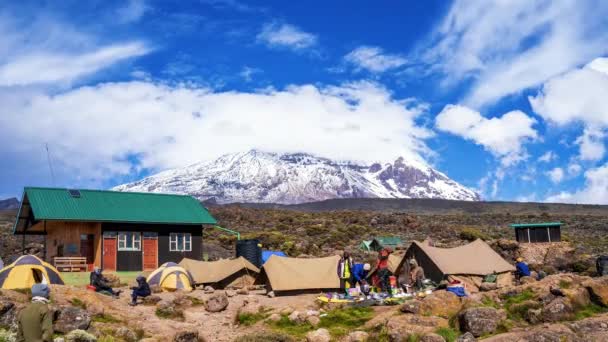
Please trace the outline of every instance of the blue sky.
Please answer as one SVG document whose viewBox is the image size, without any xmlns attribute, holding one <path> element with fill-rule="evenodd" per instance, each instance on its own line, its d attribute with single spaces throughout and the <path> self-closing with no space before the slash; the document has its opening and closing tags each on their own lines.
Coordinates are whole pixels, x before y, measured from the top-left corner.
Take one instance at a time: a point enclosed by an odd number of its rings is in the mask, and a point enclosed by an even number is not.
<svg viewBox="0 0 608 342">
<path fill-rule="evenodd" d="M 221 0 L 179 1 L 136 0 L 132 1 L 24 1 L 0 3 L 0 159 L 0 197 L 18 196 L 25 185 L 107 188 L 163 170 L 253 148 L 281 152 L 307 152 L 331 158 L 367 161 L 390 161 L 399 156 L 424 161 L 478 192 L 487 200 L 539 201 L 608 204 L 608 160 L 606 150 L 608 121 L 608 3 L 604 1 L 535 0 L 491 1 L 403 1 L 384 4 L 360 1 L 348 3 Z M 50 173 L 44 145 L 48 144 L 54 176 Z"/>
</svg>

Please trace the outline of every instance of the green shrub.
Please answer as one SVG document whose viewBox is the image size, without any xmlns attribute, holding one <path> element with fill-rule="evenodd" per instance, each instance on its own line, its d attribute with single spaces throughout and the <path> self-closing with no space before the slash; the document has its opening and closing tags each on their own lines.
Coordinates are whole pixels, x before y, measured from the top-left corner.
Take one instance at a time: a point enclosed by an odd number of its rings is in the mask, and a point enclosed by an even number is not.
<svg viewBox="0 0 608 342">
<path fill-rule="evenodd" d="M 256 313 L 239 313 L 237 317 L 237 320 L 239 324 L 246 326 L 251 326 L 262 320 L 266 319 L 269 315 L 270 310 L 264 308 L 260 308 L 260 310 Z"/>
<path fill-rule="evenodd" d="M 15 342 L 16 340 L 16 334 L 10 332 L 10 331 L 2 329 L 0 329 L 0 342 Z"/>
<path fill-rule="evenodd" d="M 83 330 L 74 330 L 70 332 L 65 336 L 65 341 L 68 342 L 96 342 L 97 338 L 93 335 Z"/>
<path fill-rule="evenodd" d="M 346 335 L 351 331 L 363 325 L 372 318 L 374 313 L 372 309 L 368 307 L 364 307 L 362 308 L 357 308 L 337 309 L 328 312 L 326 316 L 321 317 L 319 327 L 328 329 L 333 336 L 337 337 Z"/>
<path fill-rule="evenodd" d="M 571 282 L 561 279 L 559 283 L 559 287 L 562 289 L 569 289 L 571 286 L 572 285 Z"/>
<path fill-rule="evenodd" d="M 242 336 L 235 339 L 235 342 L 291 342 L 295 341 L 291 336 L 284 334 L 276 332 L 263 332 L 259 333 L 256 333 Z"/>
<path fill-rule="evenodd" d="M 109 314 L 105 313 L 104 314 L 100 314 L 96 315 L 93 316 L 92 319 L 93 322 L 104 323 L 118 323 L 122 322 L 121 320 Z"/>
<path fill-rule="evenodd" d="M 541 304 L 534 300 L 536 295 L 532 290 L 527 289 L 522 292 L 518 294 L 511 296 L 506 296 L 504 306 L 507 312 L 509 319 L 516 320 L 524 320 L 529 309 L 535 309 L 540 308 Z"/>
<path fill-rule="evenodd" d="M 70 302 L 73 306 L 86 310 L 86 303 L 85 303 L 81 300 L 78 298 L 72 298 Z"/>
<path fill-rule="evenodd" d="M 596 304 L 593 303 L 589 305 L 576 311 L 574 318 L 575 320 L 579 320 L 597 315 L 603 313 L 608 312 L 608 309 L 600 306 Z"/>
<path fill-rule="evenodd" d="M 459 335 L 459 331 L 456 330 L 452 328 L 441 327 L 443 328 L 439 328 L 434 332 L 437 334 L 443 337 L 446 341 L 447 342 L 455 342 Z"/>
<path fill-rule="evenodd" d="M 474 228 L 465 228 L 459 233 L 459 237 L 463 240 L 472 241 L 479 239 L 485 240 L 489 240 L 489 236 L 478 229 Z"/>
</svg>

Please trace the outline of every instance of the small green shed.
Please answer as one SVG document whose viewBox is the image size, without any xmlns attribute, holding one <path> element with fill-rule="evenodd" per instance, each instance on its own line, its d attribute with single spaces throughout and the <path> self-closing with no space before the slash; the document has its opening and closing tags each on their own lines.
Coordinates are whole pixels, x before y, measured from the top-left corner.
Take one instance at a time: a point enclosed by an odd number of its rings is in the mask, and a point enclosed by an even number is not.
<svg viewBox="0 0 608 342">
<path fill-rule="evenodd" d="M 544 222 L 542 223 L 524 223 L 512 224 L 510 225 L 515 231 L 516 240 L 521 243 L 533 243 L 556 242 L 561 242 L 561 230 L 562 222 Z"/>
</svg>

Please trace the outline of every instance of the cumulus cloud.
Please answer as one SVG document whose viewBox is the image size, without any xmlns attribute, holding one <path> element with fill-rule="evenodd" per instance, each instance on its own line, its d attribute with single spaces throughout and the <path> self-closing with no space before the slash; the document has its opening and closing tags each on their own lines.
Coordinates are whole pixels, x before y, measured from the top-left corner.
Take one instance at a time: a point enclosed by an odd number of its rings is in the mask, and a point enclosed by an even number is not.
<svg viewBox="0 0 608 342">
<path fill-rule="evenodd" d="M 253 76 L 262 72 L 262 70 L 261 69 L 247 66 L 244 66 L 239 74 L 243 79 L 243 80 L 247 82 L 251 82 L 253 80 Z"/>
<path fill-rule="evenodd" d="M 580 165 L 576 163 L 570 163 L 567 170 L 570 177 L 575 177 L 579 175 L 581 173 L 582 169 L 581 165 Z"/>
<path fill-rule="evenodd" d="M 580 159 L 584 160 L 593 161 L 597 161 L 603 159 L 605 152 L 605 148 L 603 140 L 607 136 L 602 130 L 586 128 L 583 133 L 576 141 L 579 146 L 580 155 Z"/>
<path fill-rule="evenodd" d="M 421 161 L 429 151 L 424 142 L 433 133 L 415 123 L 424 109 L 414 101 L 394 99 L 385 88 L 374 83 L 364 82 L 322 87 L 310 85 L 291 86 L 281 90 L 268 90 L 256 92 L 216 92 L 210 89 L 172 86 L 140 81 L 109 83 L 79 88 L 53 95 L 17 96 L 0 92 L 0 144 L 12 147 L 0 151 L 4 160 L 12 165 L 27 165 L 22 173 L 46 172 L 45 159 L 40 157 L 43 145 L 48 142 L 51 148 L 58 178 L 69 184 L 89 184 L 107 181 L 118 176 L 133 174 L 133 168 L 157 170 L 183 166 L 223 154 L 257 148 L 264 150 L 282 152 L 304 151 L 332 158 L 377 161 L 402 156 Z"/>
<path fill-rule="evenodd" d="M 427 43 L 420 48 L 420 56 L 436 70 L 445 75 L 445 83 L 450 84 L 472 79 L 472 86 L 464 102 L 471 106 L 477 107 L 489 104 L 507 95 L 518 93 L 524 89 L 538 85 L 550 78 L 567 71 L 591 59 L 607 52 L 608 31 L 604 29 L 603 21 L 608 15 L 608 3 L 600 1 L 543 0 L 477 1 L 458 0 L 453 2 L 446 16 Z"/>
<path fill-rule="evenodd" d="M 124 6 L 118 9 L 117 14 L 117 18 L 123 23 L 130 23 L 135 22 L 139 20 L 144 16 L 145 12 L 149 10 L 149 6 L 147 5 L 145 0 L 128 0 Z"/>
<path fill-rule="evenodd" d="M 441 130 L 464 138 L 482 146 L 494 155 L 500 158 L 503 166 L 510 166 L 526 158 L 527 154 L 523 146 L 524 142 L 537 139 L 537 131 L 532 127 L 537 121 L 520 111 L 513 111 L 506 113 L 502 116 L 489 119 L 484 117 L 478 112 L 470 108 L 459 105 L 447 105 L 437 116 L 435 120 L 436 127 Z"/>
<path fill-rule="evenodd" d="M 373 46 L 360 46 L 355 49 L 346 55 L 343 59 L 348 63 L 353 64 L 358 70 L 365 69 L 374 73 L 381 73 L 391 69 L 399 68 L 407 63 L 407 61 L 402 55 L 391 54 L 385 53 L 382 48 Z"/>
<path fill-rule="evenodd" d="M 608 163 L 607 163 L 600 167 L 591 169 L 585 172 L 585 176 L 586 180 L 585 185 L 582 189 L 574 192 L 562 192 L 558 194 L 550 196 L 545 200 L 548 202 L 573 203 L 596 204 L 608 204 Z"/>
<path fill-rule="evenodd" d="M 295 26 L 290 24 L 275 22 L 264 24 L 261 31 L 257 36 L 257 41 L 273 48 L 287 48 L 298 51 L 313 47 L 317 44 L 318 37 L 311 33 L 306 32 Z"/>
<path fill-rule="evenodd" d="M 563 169 L 558 167 L 547 172 L 547 174 L 552 182 L 556 184 L 561 182 L 564 178 L 565 174 Z"/>
<path fill-rule="evenodd" d="M 539 162 L 549 163 L 552 161 L 557 159 L 559 157 L 552 151 L 548 151 L 545 153 L 540 157 L 538 159 Z"/>
</svg>

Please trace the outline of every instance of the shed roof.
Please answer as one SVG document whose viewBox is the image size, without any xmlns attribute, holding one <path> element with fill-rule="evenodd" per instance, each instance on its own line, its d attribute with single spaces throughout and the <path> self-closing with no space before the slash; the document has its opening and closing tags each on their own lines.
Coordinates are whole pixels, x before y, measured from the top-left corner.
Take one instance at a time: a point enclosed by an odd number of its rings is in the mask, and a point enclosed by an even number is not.
<svg viewBox="0 0 608 342">
<path fill-rule="evenodd" d="M 93 190 L 70 190 L 62 188 L 25 187 L 18 217 L 14 227 L 14 233 L 24 232 L 30 225 L 43 220 L 106 222 L 146 223 L 165 224 L 215 224 L 216 220 L 208 212 L 197 200 L 190 196 L 169 194 L 142 193 Z"/>
<path fill-rule="evenodd" d="M 560 222 L 544 222 L 542 223 L 527 223 L 515 224 L 511 224 L 510 227 L 515 228 L 525 228 L 554 227 L 559 227 L 563 224 Z"/>
<path fill-rule="evenodd" d="M 381 245 L 386 246 L 395 246 L 400 245 L 403 243 L 401 238 L 397 237 L 385 236 L 381 237 L 375 237 L 375 241 L 376 239 Z"/>
</svg>

